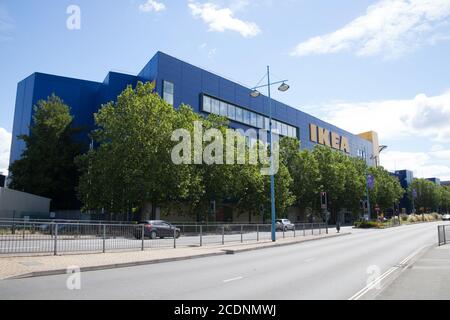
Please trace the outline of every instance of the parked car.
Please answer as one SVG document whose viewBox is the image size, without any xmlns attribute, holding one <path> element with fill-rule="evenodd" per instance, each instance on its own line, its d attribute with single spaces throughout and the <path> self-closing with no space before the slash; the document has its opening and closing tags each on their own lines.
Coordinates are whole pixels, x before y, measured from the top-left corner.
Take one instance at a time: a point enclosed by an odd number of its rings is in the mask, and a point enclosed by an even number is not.
<svg viewBox="0 0 450 320">
<path fill-rule="evenodd" d="M 445 214 L 442 216 L 442 220 L 446 221 L 450 221 L 450 214 Z"/>
<path fill-rule="evenodd" d="M 139 223 L 144 225 L 144 238 L 156 239 L 157 238 L 173 238 L 174 236 L 179 239 L 181 232 L 180 234 L 180 229 L 165 221 L 161 220 L 152 220 L 148 221 L 143 221 Z M 142 232 L 137 229 L 135 236 L 138 240 L 142 238 Z"/>
<path fill-rule="evenodd" d="M 277 219 L 276 222 L 276 230 L 286 231 L 289 230 L 293 230 L 295 229 L 295 225 L 292 223 L 291 223 L 289 219 Z"/>
</svg>

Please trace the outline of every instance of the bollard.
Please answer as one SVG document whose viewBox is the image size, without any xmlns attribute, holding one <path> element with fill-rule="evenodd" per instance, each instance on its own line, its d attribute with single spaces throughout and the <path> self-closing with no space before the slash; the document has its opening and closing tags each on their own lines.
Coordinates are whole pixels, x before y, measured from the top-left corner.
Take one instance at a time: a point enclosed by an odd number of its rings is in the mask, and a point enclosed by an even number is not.
<svg viewBox="0 0 450 320">
<path fill-rule="evenodd" d="M 174 234 L 173 232 L 174 242 L 174 249 L 176 249 L 176 228 L 174 228 Z"/>
<path fill-rule="evenodd" d="M 446 229 L 445 231 L 446 227 L 447 226 L 443 226 L 442 230 L 443 228 L 443 238 L 444 242 L 443 240 L 444 245 L 447 243 L 446 238 Z"/>
<path fill-rule="evenodd" d="M 141 251 L 144 251 L 144 245 L 145 233 L 144 224 L 142 224 L 141 227 Z"/>
<path fill-rule="evenodd" d="M 55 234 L 54 243 L 54 254 L 56 257 L 57 253 L 57 245 L 58 229 L 58 224 L 53 225 L 55 226 L 54 236 Z"/>
<path fill-rule="evenodd" d="M 200 228 L 200 247 L 202 247 L 202 226 L 201 224 L 199 230 Z"/>
<path fill-rule="evenodd" d="M 105 253 L 106 249 L 105 251 L 106 247 L 105 245 L 106 237 L 106 225 L 103 225 L 103 253 Z"/>
<path fill-rule="evenodd" d="M 224 238 L 225 232 L 225 228 L 226 227 L 222 226 L 222 245 L 226 244 L 225 243 Z"/>
</svg>

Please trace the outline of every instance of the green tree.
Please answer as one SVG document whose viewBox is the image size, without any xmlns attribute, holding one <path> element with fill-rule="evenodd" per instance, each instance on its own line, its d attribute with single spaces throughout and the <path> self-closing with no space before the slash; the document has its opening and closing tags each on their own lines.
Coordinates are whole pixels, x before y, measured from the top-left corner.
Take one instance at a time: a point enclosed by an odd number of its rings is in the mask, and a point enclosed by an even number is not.
<svg viewBox="0 0 450 320">
<path fill-rule="evenodd" d="M 435 184 L 435 183 L 425 179 L 415 179 L 408 188 L 408 197 L 414 202 L 416 210 L 418 211 L 420 210 L 424 212 L 437 211 L 439 206 L 440 201 L 439 186 Z M 413 190 L 415 189 L 417 194 L 417 198 L 413 199 Z"/>
<path fill-rule="evenodd" d="M 320 186 L 321 177 L 319 170 L 319 165 L 317 160 L 311 152 L 307 150 L 300 150 L 300 140 L 285 137 L 281 139 L 280 146 L 280 153 L 282 161 L 286 165 L 293 180 L 291 189 L 295 199 L 295 203 L 303 209 L 310 208 L 317 208 L 319 200 Z"/>
<path fill-rule="evenodd" d="M 120 94 L 116 102 L 105 104 L 95 116 L 95 121 L 98 128 L 91 134 L 99 147 L 80 157 L 79 162 L 82 173 L 79 189 L 79 196 L 85 205 L 85 209 L 99 210 L 104 209 L 110 213 L 130 212 L 134 208 L 142 209 L 150 202 L 154 218 L 156 205 L 157 206 L 188 198 L 192 185 L 198 183 L 198 179 L 194 177 L 191 168 L 186 165 L 175 165 L 171 159 L 171 152 L 176 143 L 171 140 L 172 133 L 183 120 L 179 118 L 189 114 L 184 107 L 182 112 L 178 112 L 154 92 L 154 84 L 139 82 L 134 90 L 131 85 Z"/>
<path fill-rule="evenodd" d="M 75 138 L 80 131 L 72 126 L 73 118 L 70 114 L 70 108 L 58 97 L 53 94 L 45 100 L 40 100 L 34 108 L 33 120 L 30 129 L 30 135 L 19 136 L 19 139 L 23 140 L 26 146 L 21 158 L 13 163 L 9 168 L 11 177 L 10 188 L 34 194 L 52 199 L 51 204 L 51 210 L 76 209 L 80 205 L 75 195 L 75 189 L 78 182 L 78 171 L 73 159 L 82 152 L 83 147 Z"/>
<path fill-rule="evenodd" d="M 448 213 L 450 209 L 450 187 L 448 186 L 443 186 L 439 189 L 441 189 L 441 199 L 440 203 L 441 211 L 445 213 Z"/>
<path fill-rule="evenodd" d="M 369 192 L 372 209 L 372 213 L 375 206 L 377 204 L 382 212 L 386 212 L 388 208 L 393 208 L 395 203 L 397 203 L 403 196 L 404 192 L 405 192 L 397 178 L 389 174 L 389 172 L 382 167 L 373 167 L 368 170 L 374 177 L 375 182 L 374 184 L 374 188 Z"/>
<path fill-rule="evenodd" d="M 342 211 L 351 212 L 355 216 L 360 215 L 360 202 L 365 196 L 365 189 L 366 178 L 365 180 L 366 165 L 362 160 L 349 157 L 349 156 L 326 147 L 318 146 L 311 152 L 318 164 L 320 179 L 319 191 L 327 192 L 328 204 L 328 208 L 332 215 L 330 220 L 342 219 L 338 216 Z"/>
</svg>

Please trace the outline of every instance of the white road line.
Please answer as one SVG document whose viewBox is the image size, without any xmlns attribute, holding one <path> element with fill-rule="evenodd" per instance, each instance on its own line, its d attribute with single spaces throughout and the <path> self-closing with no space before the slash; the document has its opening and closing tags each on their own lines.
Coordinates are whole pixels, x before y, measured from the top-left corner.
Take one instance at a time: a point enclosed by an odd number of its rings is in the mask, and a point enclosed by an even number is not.
<svg viewBox="0 0 450 320">
<path fill-rule="evenodd" d="M 236 277 L 231 279 L 223 280 L 224 283 L 226 283 L 239 280 L 243 279 L 243 278 L 241 275 L 240 277 Z"/>
<path fill-rule="evenodd" d="M 354 295 L 347 300 L 357 300 L 369 291 L 374 287 L 380 283 L 384 279 L 392 273 L 398 269 L 398 267 L 393 267 L 391 268 L 379 277 L 371 282 L 365 287 Z"/>
<path fill-rule="evenodd" d="M 368 284 L 366 286 L 351 297 L 347 300 L 357 300 L 367 293 L 369 291 L 374 288 L 377 284 L 381 283 L 381 281 L 400 268 L 404 267 L 407 263 L 409 261 L 423 249 L 427 246 L 425 246 L 415 251 L 404 259 L 398 264 L 396 266 L 392 267 L 376 279 L 371 282 Z"/>
</svg>

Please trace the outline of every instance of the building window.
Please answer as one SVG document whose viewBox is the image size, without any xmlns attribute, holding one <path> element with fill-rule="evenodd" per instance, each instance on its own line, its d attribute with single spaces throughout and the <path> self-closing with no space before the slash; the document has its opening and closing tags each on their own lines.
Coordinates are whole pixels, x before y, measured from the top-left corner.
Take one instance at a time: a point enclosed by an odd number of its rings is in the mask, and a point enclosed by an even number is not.
<svg viewBox="0 0 450 320">
<path fill-rule="evenodd" d="M 228 104 L 228 118 L 232 120 L 235 120 L 236 118 L 236 107 L 230 104 Z"/>
<path fill-rule="evenodd" d="M 250 121 L 251 126 L 256 127 L 257 127 L 257 115 L 254 113 L 252 112 L 250 113 L 251 117 L 251 123 Z"/>
<path fill-rule="evenodd" d="M 206 96 L 204 96 L 203 99 L 203 111 L 206 112 L 211 113 L 211 98 L 210 98 Z"/>
<path fill-rule="evenodd" d="M 221 114 L 220 113 L 220 104 L 218 100 L 214 99 L 212 99 L 211 109 L 212 113 L 213 113 L 217 115 Z"/>
<path fill-rule="evenodd" d="M 287 131 L 288 129 L 286 124 L 281 124 L 281 134 L 285 136 L 288 136 L 288 132 Z"/>
<path fill-rule="evenodd" d="M 260 128 L 264 128 L 264 120 L 263 116 L 259 115 L 257 115 L 257 127 Z"/>
<path fill-rule="evenodd" d="M 170 82 L 166 81 L 164 81 L 163 84 L 163 99 L 168 103 L 172 105 L 174 104 L 174 84 Z"/>
<path fill-rule="evenodd" d="M 269 118 L 261 115 L 255 112 L 250 111 L 214 98 L 204 95 L 203 98 L 203 111 L 226 117 L 231 120 L 246 124 L 256 128 L 263 128 L 269 131 Z M 272 132 L 276 133 L 280 135 L 295 138 L 297 138 L 297 128 L 281 122 L 272 119 Z M 171 90 L 173 91 L 173 84 Z M 173 100 L 173 94 L 172 95 L 172 102 Z"/>
<path fill-rule="evenodd" d="M 222 116 L 227 117 L 228 113 L 228 107 L 227 103 L 223 102 L 220 102 L 220 116 Z"/>
<path fill-rule="evenodd" d="M 243 120 L 243 110 L 241 108 L 237 107 L 236 108 L 236 119 L 234 120 L 241 122 L 242 124 Z"/>
<path fill-rule="evenodd" d="M 243 110 L 243 115 L 244 117 L 243 122 L 246 124 L 250 125 L 250 112 L 246 110 Z"/>
</svg>

